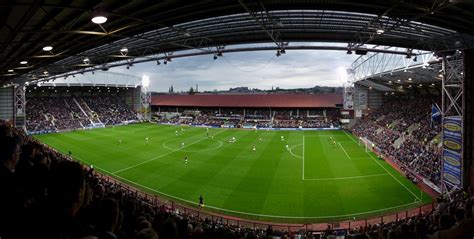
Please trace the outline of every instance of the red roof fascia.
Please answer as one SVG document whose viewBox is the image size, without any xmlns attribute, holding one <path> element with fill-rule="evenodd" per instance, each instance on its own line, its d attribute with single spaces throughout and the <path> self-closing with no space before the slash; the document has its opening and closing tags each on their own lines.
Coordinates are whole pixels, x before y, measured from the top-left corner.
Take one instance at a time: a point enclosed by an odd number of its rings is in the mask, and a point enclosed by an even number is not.
<svg viewBox="0 0 474 239">
<path fill-rule="evenodd" d="M 155 106 L 191 107 L 210 107 L 259 108 L 331 108 L 343 103 L 343 98 L 342 94 L 212 94 L 206 95 L 202 94 L 192 95 L 167 94 L 163 95 L 156 95 L 152 96 L 152 105 Z"/>
</svg>

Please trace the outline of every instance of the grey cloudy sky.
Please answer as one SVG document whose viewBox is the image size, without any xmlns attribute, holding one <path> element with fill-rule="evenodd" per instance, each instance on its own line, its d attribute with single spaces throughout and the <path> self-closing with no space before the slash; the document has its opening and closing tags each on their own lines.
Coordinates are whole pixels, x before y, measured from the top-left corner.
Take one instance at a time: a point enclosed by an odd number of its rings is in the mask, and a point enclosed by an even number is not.
<svg viewBox="0 0 474 239">
<path fill-rule="evenodd" d="M 293 51 L 287 50 L 286 54 L 276 58 L 274 51 L 267 51 L 236 53 L 229 53 L 216 60 L 210 55 L 175 59 L 170 63 L 157 66 L 155 61 L 135 65 L 128 70 L 124 67 L 113 68 L 109 71 L 141 76 L 147 74 L 150 78 L 150 89 L 154 91 L 168 91 L 169 86 L 173 85 L 175 91 L 187 91 L 192 86 L 199 85 L 199 90 L 226 90 L 232 87 L 245 86 L 251 88 L 268 89 L 272 87 L 289 88 L 312 87 L 316 85 L 325 86 L 342 86 L 343 82 L 337 68 L 349 66 L 357 57 L 356 55 L 348 55 L 343 51 Z"/>
</svg>

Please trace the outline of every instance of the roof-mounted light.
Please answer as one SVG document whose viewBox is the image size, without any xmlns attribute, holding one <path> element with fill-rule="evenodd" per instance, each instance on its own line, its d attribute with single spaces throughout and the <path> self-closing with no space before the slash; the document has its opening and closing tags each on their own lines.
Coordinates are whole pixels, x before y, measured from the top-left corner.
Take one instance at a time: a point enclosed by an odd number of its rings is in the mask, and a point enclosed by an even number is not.
<svg viewBox="0 0 474 239">
<path fill-rule="evenodd" d="M 44 51 L 50 51 L 54 48 L 51 46 L 46 46 L 41 49 Z"/>
<path fill-rule="evenodd" d="M 107 17 L 103 16 L 96 16 L 92 18 L 91 21 L 96 24 L 102 24 L 106 22 L 107 21 Z"/>
</svg>

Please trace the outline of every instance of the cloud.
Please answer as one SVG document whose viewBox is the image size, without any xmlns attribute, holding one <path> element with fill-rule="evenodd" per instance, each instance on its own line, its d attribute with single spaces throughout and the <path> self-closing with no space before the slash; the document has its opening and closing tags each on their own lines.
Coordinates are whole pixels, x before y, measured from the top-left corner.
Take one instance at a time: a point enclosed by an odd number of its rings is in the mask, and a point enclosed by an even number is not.
<svg viewBox="0 0 474 239">
<path fill-rule="evenodd" d="M 245 86 L 252 88 L 268 89 L 272 87 L 289 88 L 312 87 L 316 85 L 327 86 L 341 86 L 343 82 L 337 71 L 341 67 L 348 67 L 358 57 L 354 55 L 348 55 L 342 51 L 293 51 L 287 50 L 287 53 L 279 57 L 275 57 L 275 52 L 271 51 L 248 52 L 242 53 L 229 53 L 215 60 L 209 55 L 175 59 L 166 65 L 162 64 L 158 66 L 153 62 L 138 64 L 128 70 L 123 67 L 110 69 L 110 71 L 140 76 L 145 75 L 150 77 L 150 89 L 154 91 L 167 91 L 171 84 L 175 90 L 184 91 L 197 84 L 200 90 L 226 90 L 232 87 Z"/>
</svg>

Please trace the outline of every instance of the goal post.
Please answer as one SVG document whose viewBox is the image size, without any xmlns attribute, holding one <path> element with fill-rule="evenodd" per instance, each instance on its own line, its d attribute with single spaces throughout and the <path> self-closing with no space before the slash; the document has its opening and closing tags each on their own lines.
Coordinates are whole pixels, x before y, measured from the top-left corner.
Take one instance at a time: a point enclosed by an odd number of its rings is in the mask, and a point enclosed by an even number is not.
<svg viewBox="0 0 474 239">
<path fill-rule="evenodd" d="M 358 141 L 359 146 L 363 146 L 365 150 L 365 152 L 370 152 L 370 150 L 373 144 L 372 142 L 364 137 L 360 137 L 359 136 Z"/>
</svg>

